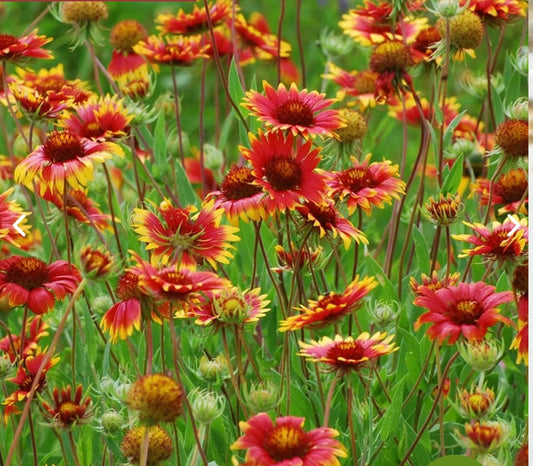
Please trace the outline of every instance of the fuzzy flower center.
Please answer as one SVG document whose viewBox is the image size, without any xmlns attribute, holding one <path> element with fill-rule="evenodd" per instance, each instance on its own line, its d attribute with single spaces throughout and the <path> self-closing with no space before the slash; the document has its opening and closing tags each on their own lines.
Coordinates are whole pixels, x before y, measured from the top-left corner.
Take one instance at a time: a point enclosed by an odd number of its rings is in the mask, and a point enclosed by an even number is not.
<svg viewBox="0 0 533 466">
<path fill-rule="evenodd" d="M 136 298 L 139 299 L 142 295 L 142 294 L 139 288 L 138 280 L 138 276 L 131 272 L 127 272 L 122 275 L 119 281 L 116 291 L 117 296 L 120 300 L 124 300 L 132 298 Z"/>
<path fill-rule="evenodd" d="M 296 189 L 299 187 L 302 180 L 302 172 L 298 163 L 291 158 L 284 156 L 274 156 L 265 163 L 264 172 L 267 180 L 275 191 L 282 191 Z"/>
<path fill-rule="evenodd" d="M 290 99 L 277 107 L 274 114 L 276 120 L 283 124 L 297 125 L 307 127 L 313 126 L 314 122 L 313 110 L 305 103 L 297 99 Z"/>
<path fill-rule="evenodd" d="M 28 290 L 40 287 L 49 280 L 49 273 L 46 264 L 39 259 L 30 257 L 21 258 L 9 267 L 6 273 L 5 282 L 14 283 Z"/>
<path fill-rule="evenodd" d="M 132 53 L 132 47 L 137 44 L 140 40 L 144 40 L 148 35 L 146 29 L 138 22 L 134 20 L 126 20 L 118 22 L 113 28 L 112 27 L 110 40 L 112 47 L 117 50 L 124 53 Z"/>
<path fill-rule="evenodd" d="M 313 217 L 319 222 L 322 227 L 326 227 L 330 226 L 335 225 L 336 221 L 336 210 L 333 206 L 325 204 L 308 204 L 309 214 Z"/>
<path fill-rule="evenodd" d="M 49 92 L 59 92 L 63 87 L 66 83 L 65 78 L 55 75 L 57 76 L 50 76 L 43 78 L 39 79 L 34 85 L 34 87 L 41 95 L 45 95 Z"/>
<path fill-rule="evenodd" d="M 447 316 L 454 322 L 459 325 L 472 325 L 476 323 L 477 319 L 481 316 L 483 312 L 483 308 L 481 304 L 474 300 L 464 300 L 459 302 L 454 306 L 450 306 L 447 312 Z"/>
<path fill-rule="evenodd" d="M 379 74 L 390 71 L 395 72 L 405 71 L 405 69 L 412 65 L 412 58 L 409 49 L 400 41 L 387 41 L 378 45 L 371 54 L 369 66 L 371 70 Z"/>
<path fill-rule="evenodd" d="M 308 444 L 307 435 L 300 427 L 288 426 L 276 426 L 265 441 L 263 447 L 268 453 L 272 459 L 276 463 L 295 458 L 305 458 L 310 449 Z"/>
<path fill-rule="evenodd" d="M 342 341 L 332 346 L 327 352 L 326 357 L 334 361 L 338 365 L 353 365 L 354 361 L 357 362 L 364 358 L 365 354 L 364 348 L 356 341 Z"/>
<path fill-rule="evenodd" d="M 376 89 L 376 80 L 378 76 L 376 73 L 366 70 L 368 71 L 363 71 L 357 74 L 356 78 L 353 84 L 353 88 L 360 94 L 374 94 Z"/>
<path fill-rule="evenodd" d="M 81 139 L 74 133 L 70 131 L 54 131 L 48 134 L 48 138 L 43 147 L 43 151 L 46 157 L 55 163 L 66 162 L 78 158 L 83 158 L 86 154 Z"/>
<path fill-rule="evenodd" d="M 355 193 L 360 191 L 365 188 L 372 188 L 378 185 L 372 178 L 370 174 L 366 168 L 362 167 L 355 167 L 344 171 L 341 175 L 341 181 L 344 186 L 348 187 L 349 190 Z"/>
<path fill-rule="evenodd" d="M 517 202 L 521 200 L 528 187 L 528 182 L 525 171 L 521 170 L 513 170 L 502 176 L 499 181 L 499 193 L 507 203 Z"/>
<path fill-rule="evenodd" d="M 67 401 L 61 403 L 58 410 L 61 421 L 66 424 L 70 424 L 78 419 L 83 416 L 83 410 L 80 406 L 75 403 L 71 401 Z"/>
<path fill-rule="evenodd" d="M 259 186 L 252 184 L 254 177 L 251 169 L 246 167 L 240 167 L 235 165 L 230 170 L 223 181 L 221 189 L 225 197 L 230 200 L 238 200 L 251 197 L 261 192 L 262 188 Z"/>
</svg>

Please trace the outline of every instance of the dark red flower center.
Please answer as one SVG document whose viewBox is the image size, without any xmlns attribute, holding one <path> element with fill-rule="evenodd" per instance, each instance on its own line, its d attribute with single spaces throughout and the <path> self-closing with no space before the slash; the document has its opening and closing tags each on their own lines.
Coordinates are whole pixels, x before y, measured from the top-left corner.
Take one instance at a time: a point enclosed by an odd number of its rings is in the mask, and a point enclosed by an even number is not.
<svg viewBox="0 0 533 466">
<path fill-rule="evenodd" d="M 48 138 L 43 147 L 43 151 L 46 157 L 55 163 L 60 162 L 66 162 L 78 158 L 83 158 L 86 154 L 82 142 L 79 136 L 70 131 L 53 131 L 48 134 Z"/>
<path fill-rule="evenodd" d="M 132 298 L 140 299 L 143 295 L 139 287 L 139 281 L 138 276 L 131 272 L 126 272 L 120 277 L 118 285 L 116 291 L 117 296 L 120 300 L 124 300 Z"/>
<path fill-rule="evenodd" d="M 267 180 L 275 191 L 281 191 L 298 189 L 302 180 L 302 172 L 298 163 L 290 157 L 282 156 L 274 156 L 267 161 L 264 168 L 264 173 Z"/>
<path fill-rule="evenodd" d="M 313 112 L 309 105 L 297 99 L 289 99 L 275 109 L 274 116 L 276 120 L 283 124 L 297 125 L 306 127 L 310 127 L 314 125 L 314 119 Z"/>
<path fill-rule="evenodd" d="M 365 350 L 358 341 L 347 341 L 339 342 L 329 348 L 326 355 L 327 359 L 333 360 L 336 366 L 350 366 L 352 367 L 357 366 L 361 363 L 361 359 L 365 357 Z"/>
<path fill-rule="evenodd" d="M 371 71 L 363 71 L 357 75 L 354 81 L 353 86 L 354 90 L 359 94 L 374 94 L 376 90 L 376 82 L 378 75 Z"/>
<path fill-rule="evenodd" d="M 457 325 L 475 325 L 485 310 L 482 304 L 474 300 L 464 300 L 449 306 L 446 312 L 447 317 Z"/>
<path fill-rule="evenodd" d="M 59 92 L 63 88 L 66 83 L 65 79 L 62 77 L 57 75 L 55 76 L 50 76 L 42 78 L 35 82 L 33 87 L 42 95 L 46 95 L 49 91 L 54 92 Z"/>
<path fill-rule="evenodd" d="M 58 409 L 59 419 L 65 424 L 71 424 L 82 417 L 85 410 L 80 406 L 71 401 L 66 401 L 61 403 Z"/>
<path fill-rule="evenodd" d="M 351 191 L 355 194 L 365 188 L 373 188 L 379 184 L 371 177 L 371 175 L 367 169 L 363 167 L 356 167 L 343 171 L 340 175 L 341 183 Z"/>
<path fill-rule="evenodd" d="M 39 259 L 30 257 L 23 257 L 11 265 L 7 270 L 5 280 L 10 283 L 14 283 L 28 290 L 32 290 L 41 286 L 49 281 L 49 274 L 47 265 Z"/>
<path fill-rule="evenodd" d="M 96 138 L 104 136 L 105 132 L 98 122 L 88 122 L 84 127 L 82 130 L 82 135 L 87 138 Z"/>
<path fill-rule="evenodd" d="M 0 51 L 1 51 L 13 45 L 17 44 L 19 41 L 17 38 L 11 35 L 5 34 L 0 34 Z"/>
<path fill-rule="evenodd" d="M 308 208 L 309 212 L 320 224 L 324 228 L 330 229 L 336 223 L 337 213 L 335 207 L 329 204 L 322 204 L 310 203 L 305 205 Z"/>
<path fill-rule="evenodd" d="M 310 450 L 310 447 L 306 432 L 299 427 L 291 426 L 276 426 L 265 440 L 263 446 L 264 450 L 268 453 L 272 460 L 277 463 L 286 460 L 290 460 L 294 458 L 299 458 L 304 459 Z"/>
<path fill-rule="evenodd" d="M 526 174 L 524 170 L 513 170 L 499 178 L 497 185 L 497 193 L 503 198 L 506 203 L 510 203 L 520 201 L 528 188 L 528 182 Z"/>
<path fill-rule="evenodd" d="M 260 186 L 252 184 L 255 178 L 251 169 L 246 167 L 240 167 L 236 165 L 233 165 L 222 183 L 221 189 L 225 197 L 230 200 L 238 200 L 248 198 L 260 193 L 262 189 Z"/>
</svg>

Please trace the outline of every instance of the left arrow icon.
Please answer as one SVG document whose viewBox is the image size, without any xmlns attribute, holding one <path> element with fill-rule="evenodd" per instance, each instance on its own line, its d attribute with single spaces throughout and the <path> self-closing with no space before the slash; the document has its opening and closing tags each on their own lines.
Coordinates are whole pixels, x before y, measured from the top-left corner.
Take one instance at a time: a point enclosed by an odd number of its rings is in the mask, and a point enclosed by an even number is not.
<svg viewBox="0 0 533 466">
<path fill-rule="evenodd" d="M 26 233 L 18 226 L 21 221 L 26 217 L 26 214 L 22 214 L 13 224 L 13 226 L 17 231 L 18 233 L 24 237 L 26 236 Z"/>
</svg>

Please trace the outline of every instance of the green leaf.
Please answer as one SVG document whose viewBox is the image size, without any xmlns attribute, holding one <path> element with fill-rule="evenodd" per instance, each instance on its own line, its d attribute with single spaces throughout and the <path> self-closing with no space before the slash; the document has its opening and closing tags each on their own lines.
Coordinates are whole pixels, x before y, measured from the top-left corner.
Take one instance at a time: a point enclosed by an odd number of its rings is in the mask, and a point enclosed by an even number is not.
<svg viewBox="0 0 533 466">
<path fill-rule="evenodd" d="M 401 415 L 403 396 L 403 390 L 407 374 L 398 382 L 397 382 L 391 392 L 391 396 L 392 400 L 389 407 L 385 411 L 385 413 L 379 422 L 377 428 L 379 431 L 380 436 L 383 441 L 387 440 L 396 432 L 396 428 Z"/>
<path fill-rule="evenodd" d="M 456 159 L 452 168 L 449 173 L 446 177 L 443 184 L 441 189 L 441 193 L 445 195 L 448 193 L 455 194 L 459 187 L 462 178 L 463 168 L 464 154 L 460 154 Z"/>
<path fill-rule="evenodd" d="M 233 101 L 238 105 L 239 105 L 244 97 L 245 93 L 242 85 L 240 79 L 234 57 L 233 57 L 231 62 L 229 71 L 228 76 L 228 86 L 230 95 Z M 246 117 L 248 112 L 245 113 L 242 109 L 241 112 Z"/>
<path fill-rule="evenodd" d="M 450 144 L 453 134 L 453 132 L 456 128 L 460 122 L 462 118 L 467 112 L 468 111 L 464 110 L 455 117 L 449 124 L 446 128 L 443 138 L 443 147 L 446 148 Z"/>
<path fill-rule="evenodd" d="M 365 258 L 366 263 L 371 273 L 375 276 L 377 280 L 382 286 L 384 295 L 387 300 L 396 301 L 398 300 L 398 296 L 396 291 L 394 287 L 389 279 L 385 274 L 382 268 L 375 260 L 371 255 L 367 255 Z"/>
<path fill-rule="evenodd" d="M 179 200 L 182 206 L 192 205 L 199 206 L 200 200 L 193 188 L 181 163 L 181 162 L 176 163 L 176 176 L 178 187 L 178 193 Z"/>
<path fill-rule="evenodd" d="M 412 234 L 413 232 L 413 239 L 415 247 L 415 253 L 419 267 L 419 271 L 426 273 L 430 273 L 430 263 L 429 248 L 423 234 L 421 232 L 418 228 L 414 228 Z"/>
</svg>

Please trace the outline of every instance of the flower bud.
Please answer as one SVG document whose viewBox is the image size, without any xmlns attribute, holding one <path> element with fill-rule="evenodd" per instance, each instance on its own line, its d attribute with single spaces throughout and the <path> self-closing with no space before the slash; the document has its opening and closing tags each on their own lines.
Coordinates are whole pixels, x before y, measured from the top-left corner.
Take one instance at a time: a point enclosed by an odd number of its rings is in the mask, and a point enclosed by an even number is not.
<svg viewBox="0 0 533 466">
<path fill-rule="evenodd" d="M 370 313 L 374 321 L 378 327 L 385 327 L 393 323 L 396 319 L 400 312 L 400 304 L 396 301 L 389 303 L 382 301 L 377 301 L 377 302 L 368 307 Z"/>
<path fill-rule="evenodd" d="M 206 390 L 195 390 L 190 393 L 191 406 L 194 417 L 196 421 L 202 424 L 208 424 L 217 418 L 223 413 L 225 404 L 222 396 L 213 393 Z"/>
<path fill-rule="evenodd" d="M 464 212 L 464 205 L 459 195 L 452 195 L 451 193 L 447 193 L 445 197 L 441 192 L 437 197 L 430 196 L 424 205 L 422 211 L 424 215 L 428 220 L 437 225 L 442 225 L 446 226 L 454 223 L 458 221 Z"/>
<path fill-rule="evenodd" d="M 219 355 L 213 359 L 209 359 L 207 356 L 203 355 L 200 359 L 200 363 L 198 369 L 199 375 L 205 380 L 209 382 L 213 382 L 220 379 L 224 378 L 227 373 L 227 365 L 225 357 L 223 355 Z"/>
<path fill-rule="evenodd" d="M 122 415 L 118 412 L 114 410 L 110 410 L 105 412 L 101 416 L 100 421 L 103 429 L 105 433 L 109 434 L 113 434 L 121 430 L 125 424 L 125 421 Z"/>
<path fill-rule="evenodd" d="M 354 46 L 354 41 L 349 37 L 345 35 L 341 35 L 337 34 L 333 31 L 327 29 L 323 29 L 320 34 L 318 43 L 322 51 L 328 60 L 328 61 L 349 54 L 352 50 Z"/>
<path fill-rule="evenodd" d="M 460 344 L 458 348 L 461 355 L 466 363 L 470 365 L 475 371 L 487 371 L 493 368 L 500 359 L 503 353 L 503 350 L 497 341 L 485 339 L 479 342 L 471 342 L 467 341 Z"/>
<path fill-rule="evenodd" d="M 7 355 L 0 357 L 0 380 L 4 380 L 8 377 L 9 377 L 13 369 L 13 365 Z"/>
<path fill-rule="evenodd" d="M 244 397 L 246 403 L 250 410 L 255 413 L 266 412 L 276 407 L 281 402 L 281 395 L 279 387 L 276 387 L 270 380 L 265 382 L 260 382 L 252 385 L 248 391 L 245 390 Z"/>
</svg>

